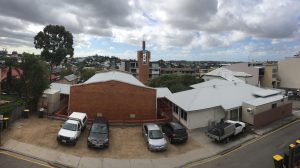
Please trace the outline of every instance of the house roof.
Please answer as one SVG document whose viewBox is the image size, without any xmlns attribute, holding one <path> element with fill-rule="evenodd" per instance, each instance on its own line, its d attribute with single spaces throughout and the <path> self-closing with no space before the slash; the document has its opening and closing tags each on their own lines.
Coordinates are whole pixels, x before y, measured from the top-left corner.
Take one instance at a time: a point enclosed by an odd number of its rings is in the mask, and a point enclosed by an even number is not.
<svg viewBox="0 0 300 168">
<path fill-rule="evenodd" d="M 273 102 L 283 99 L 285 97 L 282 95 L 274 95 L 276 96 L 264 97 L 260 97 L 255 99 L 244 101 L 246 103 L 254 106 L 258 106 Z"/>
<path fill-rule="evenodd" d="M 23 73 L 23 71 L 21 69 L 14 67 L 11 68 L 12 73 L 12 77 L 19 79 Z M 6 79 L 7 78 L 7 74 L 8 74 L 9 69 L 8 67 L 6 68 L 1 69 L 1 81 Z"/>
<path fill-rule="evenodd" d="M 79 77 L 75 76 L 77 75 L 71 74 L 63 77 L 65 78 L 65 79 L 70 82 L 75 80 Z"/>
<path fill-rule="evenodd" d="M 257 91 L 261 91 L 265 90 L 242 82 L 235 82 L 224 80 L 215 79 L 207 82 L 203 82 L 195 85 L 192 85 L 194 89 L 189 90 L 171 94 L 171 95 L 167 96 L 168 99 L 186 111 L 192 111 L 210 108 L 220 106 L 227 110 L 241 106 L 243 101 L 251 100 L 256 98 L 252 93 Z"/>
<path fill-rule="evenodd" d="M 61 94 L 64 94 L 69 95 L 70 93 L 70 89 L 71 85 L 69 84 L 55 83 L 51 83 L 50 88 L 53 89 L 59 90 Z"/>
<path fill-rule="evenodd" d="M 167 96 L 171 94 L 172 94 L 170 90 L 166 87 L 162 87 L 160 88 L 155 88 L 157 91 L 157 95 L 156 93 L 157 97 L 158 98 L 162 98 Z"/>
<path fill-rule="evenodd" d="M 266 89 L 264 90 L 253 92 L 253 94 L 261 97 L 265 97 L 275 95 L 281 93 L 281 92 L 277 90 Z"/>
<path fill-rule="evenodd" d="M 56 89 L 50 89 L 52 88 L 44 90 L 44 92 L 42 93 L 47 94 L 54 94 L 60 91 Z"/>
<path fill-rule="evenodd" d="M 219 68 L 217 69 L 216 69 L 205 74 L 204 76 L 212 76 L 221 77 L 229 81 L 234 81 L 239 82 L 243 80 L 236 78 L 239 77 L 251 77 L 253 76 L 247 73 L 243 72 L 232 71 L 225 68 Z"/>
<path fill-rule="evenodd" d="M 110 71 L 106 72 L 98 73 L 93 76 L 87 80 L 84 84 L 96 83 L 101 82 L 112 81 L 110 80 L 118 81 L 134 85 L 143 87 L 147 87 L 146 86 L 133 76 L 130 74 L 125 72 L 117 71 Z"/>
</svg>

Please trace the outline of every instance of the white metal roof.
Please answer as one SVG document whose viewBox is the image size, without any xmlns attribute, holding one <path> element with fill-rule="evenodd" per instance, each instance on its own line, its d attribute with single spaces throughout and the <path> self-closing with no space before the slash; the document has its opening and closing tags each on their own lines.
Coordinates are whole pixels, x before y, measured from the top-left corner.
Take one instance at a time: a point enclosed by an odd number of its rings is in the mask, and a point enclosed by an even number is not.
<svg viewBox="0 0 300 168">
<path fill-rule="evenodd" d="M 205 74 L 207 76 L 214 76 L 221 77 L 229 81 L 234 81 L 239 82 L 243 80 L 236 78 L 239 77 L 251 77 L 253 76 L 247 73 L 243 72 L 232 71 L 225 68 L 219 68 L 217 69 L 216 69 Z"/>
<path fill-rule="evenodd" d="M 253 92 L 254 95 L 262 97 L 265 97 L 278 94 L 281 93 L 280 91 L 268 89 L 263 89 L 265 90 L 257 91 Z"/>
<path fill-rule="evenodd" d="M 51 83 L 50 88 L 53 89 L 59 90 L 61 94 L 64 94 L 69 95 L 70 93 L 70 89 L 71 85 L 69 84 L 55 83 Z"/>
<path fill-rule="evenodd" d="M 75 76 L 77 75 L 71 74 L 63 77 L 65 78 L 65 79 L 70 82 L 71 81 L 75 80 L 79 77 Z"/>
<path fill-rule="evenodd" d="M 42 93 L 47 94 L 54 94 L 60 91 L 58 89 L 54 89 L 50 88 L 50 89 L 43 90 L 45 91 Z"/>
<path fill-rule="evenodd" d="M 160 88 L 155 88 L 157 91 L 157 95 L 156 93 L 157 97 L 158 98 L 162 98 L 167 96 L 171 94 L 172 94 L 170 90 L 166 87 L 162 87 Z"/>
<path fill-rule="evenodd" d="M 261 97 L 250 100 L 244 101 L 246 103 L 254 106 L 258 106 L 269 103 L 277 101 L 282 99 L 285 97 L 282 95 L 274 95 L 276 96 L 265 97 Z"/>
<path fill-rule="evenodd" d="M 251 100 L 256 97 L 252 93 L 256 91 L 260 91 L 265 90 L 242 82 L 235 82 L 223 80 L 215 79 L 195 85 L 191 85 L 196 89 L 193 89 L 181 92 L 171 94 L 171 95 L 167 96 L 168 99 L 186 111 L 192 111 L 210 108 L 220 106 L 226 110 L 234 108 L 241 106 L 243 101 Z"/>
<path fill-rule="evenodd" d="M 145 87 L 146 86 L 142 83 L 140 81 L 130 74 L 125 72 L 117 71 L 108 71 L 110 72 L 106 72 L 98 73 L 93 76 L 87 80 L 87 81 L 83 83 L 86 84 L 101 82 L 112 81 L 110 80 L 118 81 L 134 85 L 139 86 Z"/>
</svg>

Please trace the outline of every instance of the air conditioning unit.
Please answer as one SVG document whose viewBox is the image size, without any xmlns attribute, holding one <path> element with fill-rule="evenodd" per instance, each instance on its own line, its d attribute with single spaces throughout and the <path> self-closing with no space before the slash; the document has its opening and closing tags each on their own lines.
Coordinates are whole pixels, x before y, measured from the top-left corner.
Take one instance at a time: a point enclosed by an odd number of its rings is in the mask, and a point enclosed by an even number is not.
<svg viewBox="0 0 300 168">
<path fill-rule="evenodd" d="M 253 110 L 254 109 L 248 108 L 247 107 L 247 112 L 251 113 Z"/>
</svg>

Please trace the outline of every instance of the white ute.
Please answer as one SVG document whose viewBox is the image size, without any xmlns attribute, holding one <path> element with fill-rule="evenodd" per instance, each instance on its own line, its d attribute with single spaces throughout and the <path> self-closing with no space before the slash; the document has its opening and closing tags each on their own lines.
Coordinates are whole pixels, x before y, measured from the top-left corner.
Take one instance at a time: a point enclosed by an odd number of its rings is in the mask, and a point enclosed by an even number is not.
<svg viewBox="0 0 300 168">
<path fill-rule="evenodd" d="M 86 113 L 77 112 L 73 112 L 68 118 L 68 119 L 62 126 L 59 132 L 58 131 L 57 141 L 62 143 L 76 145 L 76 143 L 81 133 L 84 129 L 86 127 L 87 117 Z"/>
<path fill-rule="evenodd" d="M 244 133 L 245 131 L 246 124 L 242 122 L 239 121 L 227 120 L 224 122 L 234 124 L 235 126 L 235 131 L 234 135 L 236 135 L 240 133 Z"/>
</svg>

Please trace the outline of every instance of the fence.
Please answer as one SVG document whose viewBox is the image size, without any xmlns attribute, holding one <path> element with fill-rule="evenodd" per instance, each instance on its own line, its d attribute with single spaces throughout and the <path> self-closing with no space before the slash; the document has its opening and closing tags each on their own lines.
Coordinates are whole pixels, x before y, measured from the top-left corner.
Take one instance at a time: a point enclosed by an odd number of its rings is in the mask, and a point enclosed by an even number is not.
<svg viewBox="0 0 300 168">
<path fill-rule="evenodd" d="M 10 112 L 9 117 L 9 124 L 14 122 L 16 120 L 22 117 L 22 113 L 25 108 L 25 106 L 23 105 L 19 106 L 17 106 L 14 110 Z"/>
</svg>

